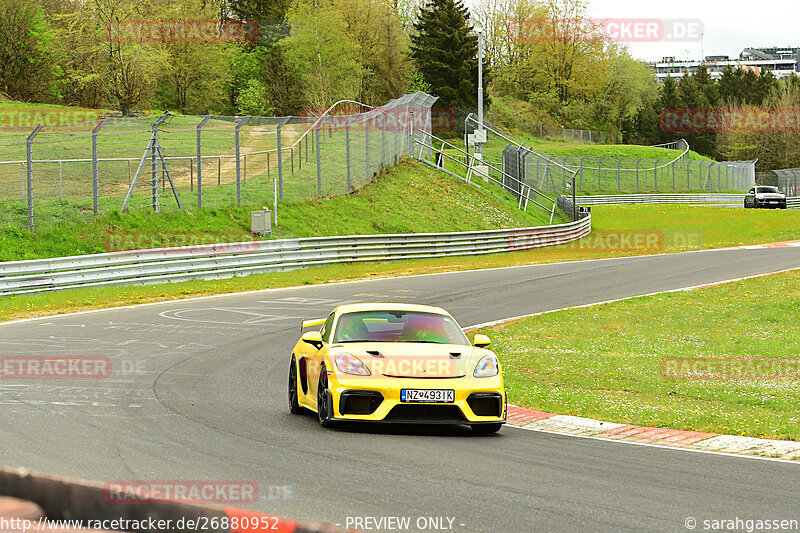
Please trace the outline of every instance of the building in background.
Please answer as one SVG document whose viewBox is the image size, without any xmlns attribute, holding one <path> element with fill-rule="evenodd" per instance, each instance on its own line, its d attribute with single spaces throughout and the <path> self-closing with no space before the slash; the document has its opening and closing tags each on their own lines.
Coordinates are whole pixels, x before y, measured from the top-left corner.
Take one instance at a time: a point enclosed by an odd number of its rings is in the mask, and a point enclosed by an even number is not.
<svg viewBox="0 0 800 533">
<path fill-rule="evenodd" d="M 664 57 L 661 62 L 653 64 L 658 81 L 663 83 L 665 77 L 681 78 L 687 73 L 695 74 L 700 65 L 705 65 L 712 79 L 718 80 L 727 66 L 752 70 L 758 74 L 763 70 L 771 70 L 778 79 L 789 77 L 792 73 L 799 74 L 798 65 L 800 58 L 800 48 L 783 48 L 775 47 L 773 48 L 745 48 L 737 59 L 732 59 L 728 56 L 706 56 L 704 60 L 677 60 L 673 57 Z"/>
</svg>

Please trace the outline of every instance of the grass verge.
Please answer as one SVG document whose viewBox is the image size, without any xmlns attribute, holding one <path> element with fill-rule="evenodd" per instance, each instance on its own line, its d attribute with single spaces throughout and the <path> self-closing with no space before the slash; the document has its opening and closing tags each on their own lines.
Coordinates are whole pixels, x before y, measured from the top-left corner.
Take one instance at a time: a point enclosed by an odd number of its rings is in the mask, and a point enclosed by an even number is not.
<svg viewBox="0 0 800 533">
<path fill-rule="evenodd" d="M 516 201 L 507 195 L 507 202 L 485 191 L 407 159 L 403 164 L 386 171 L 376 180 L 351 195 L 278 203 L 279 223 L 271 238 L 295 238 L 317 236 L 394 233 L 444 232 L 536 226 L 549 224 L 549 214 L 531 207 L 526 214 L 517 208 Z M 261 208 L 261 204 L 238 207 L 234 206 L 169 212 L 157 214 L 143 208 L 122 214 L 116 211 L 87 220 L 64 221 L 61 225 L 33 233 L 23 229 L 11 228 L 0 229 L 0 261 L 43 258 L 191 244 L 250 240 L 250 211 Z"/>
<path fill-rule="evenodd" d="M 800 416 L 796 410 L 800 397 L 800 355 L 793 347 L 800 345 L 800 272 L 796 271 L 737 282 L 710 288 L 638 298 L 584 309 L 560 311 L 482 330 L 493 337 L 493 347 L 503 361 L 510 402 L 544 411 L 595 418 L 621 423 L 767 438 L 796 440 L 800 439 Z"/>
<path fill-rule="evenodd" d="M 462 270 L 516 266 L 531 264 L 673 252 L 795 239 L 800 239 L 800 211 L 727 210 L 718 208 L 677 206 L 604 206 L 593 209 L 593 233 L 590 237 L 568 245 L 484 256 L 479 258 L 455 257 L 361 264 L 333 265 L 279 273 L 261 274 L 227 280 L 186 282 L 163 285 L 85 288 L 49 293 L 1 297 L 0 302 L 0 320 L 6 320 L 84 310 L 216 294 L 393 276 L 401 276 Z M 616 238 L 616 245 L 611 237 L 631 236 L 630 242 L 636 243 L 636 236 L 644 236 L 645 242 L 642 247 L 619 245 L 624 239 Z M 657 236 L 655 248 L 648 246 L 646 238 Z"/>
</svg>

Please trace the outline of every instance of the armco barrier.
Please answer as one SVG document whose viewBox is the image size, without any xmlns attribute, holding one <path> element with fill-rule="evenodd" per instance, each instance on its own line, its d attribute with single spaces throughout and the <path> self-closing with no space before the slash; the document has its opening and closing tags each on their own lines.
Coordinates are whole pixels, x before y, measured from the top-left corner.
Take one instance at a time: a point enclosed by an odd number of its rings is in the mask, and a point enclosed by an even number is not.
<svg viewBox="0 0 800 533">
<path fill-rule="evenodd" d="M 580 196 L 576 198 L 578 204 L 587 206 L 598 205 L 656 204 L 692 204 L 696 203 L 700 204 L 721 203 L 731 204 L 736 203 L 742 203 L 744 199 L 745 194 L 707 193 L 687 193 L 685 194 L 644 194 L 612 195 Z"/>
<path fill-rule="evenodd" d="M 788 197 L 787 200 L 787 208 L 790 209 L 800 209 L 800 197 Z"/>
<path fill-rule="evenodd" d="M 40 506 L 49 520 L 65 520 L 100 521 L 123 520 L 143 522 L 149 520 L 171 520 L 171 531 L 180 533 L 187 532 L 197 533 L 195 528 L 180 527 L 189 521 L 206 524 L 210 529 L 200 529 L 207 533 L 237 533 L 241 531 L 223 527 L 231 518 L 258 517 L 269 525 L 263 531 L 286 533 L 335 533 L 344 531 L 329 524 L 298 522 L 256 512 L 217 505 L 186 503 L 154 498 L 142 503 L 109 503 L 106 488 L 102 484 L 75 479 L 56 477 L 32 472 L 22 469 L 9 469 L 0 467 L 0 495 L 33 502 Z M 245 533 L 258 533 L 261 529 L 257 527 L 247 529 Z"/>
<path fill-rule="evenodd" d="M 380 261 L 438 257 L 452 255 L 476 255 L 512 251 L 563 244 L 587 235 L 591 230 L 591 215 L 578 221 L 557 225 L 527 228 L 448 233 L 377 235 L 291 239 L 156 249 L 0 263 L 0 295 L 50 291 L 85 286 L 162 283 L 200 279 L 220 279 L 251 274 L 294 269 L 318 265 L 367 261 Z"/>
</svg>

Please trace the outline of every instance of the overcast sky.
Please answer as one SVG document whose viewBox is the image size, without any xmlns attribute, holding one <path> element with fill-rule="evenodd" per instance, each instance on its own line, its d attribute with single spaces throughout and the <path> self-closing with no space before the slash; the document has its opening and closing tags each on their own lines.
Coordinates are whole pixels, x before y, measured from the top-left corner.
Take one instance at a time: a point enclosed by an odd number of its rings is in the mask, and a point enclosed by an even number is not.
<svg viewBox="0 0 800 533">
<path fill-rule="evenodd" d="M 698 19 L 703 22 L 704 36 L 702 42 L 664 43 L 629 43 L 629 48 L 634 58 L 652 61 L 667 56 L 674 56 L 679 59 L 699 59 L 703 55 L 727 55 L 737 59 L 744 47 L 800 47 L 800 2 L 796 0 L 764 0 L 758 1 L 726 0 L 670 0 L 659 2 L 643 0 L 590 0 L 590 16 L 600 18 L 623 18 Z"/>
</svg>

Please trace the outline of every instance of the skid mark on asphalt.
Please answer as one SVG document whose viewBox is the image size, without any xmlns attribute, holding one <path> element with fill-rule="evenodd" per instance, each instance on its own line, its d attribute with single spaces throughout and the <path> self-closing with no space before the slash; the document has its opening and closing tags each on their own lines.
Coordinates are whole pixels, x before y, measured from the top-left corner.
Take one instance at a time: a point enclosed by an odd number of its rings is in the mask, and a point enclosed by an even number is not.
<svg viewBox="0 0 800 533">
<path fill-rule="evenodd" d="M 268 313 L 258 307 L 213 307 L 215 308 L 192 309 L 182 309 L 159 312 L 160 317 L 174 320 L 201 323 L 220 324 L 237 326 L 244 325 L 260 325 L 265 323 L 292 320 L 300 320 L 300 316 L 279 315 Z"/>
</svg>

